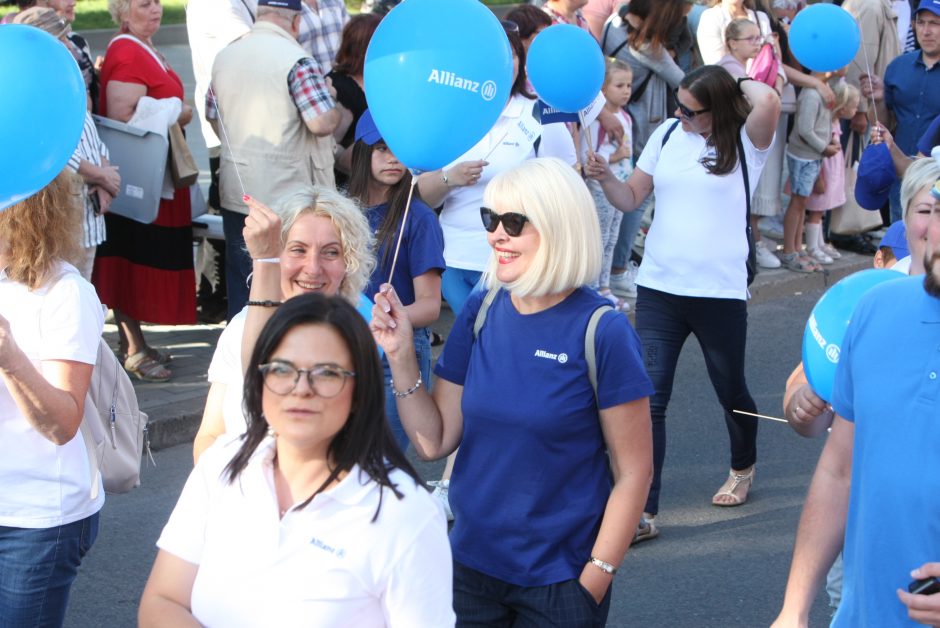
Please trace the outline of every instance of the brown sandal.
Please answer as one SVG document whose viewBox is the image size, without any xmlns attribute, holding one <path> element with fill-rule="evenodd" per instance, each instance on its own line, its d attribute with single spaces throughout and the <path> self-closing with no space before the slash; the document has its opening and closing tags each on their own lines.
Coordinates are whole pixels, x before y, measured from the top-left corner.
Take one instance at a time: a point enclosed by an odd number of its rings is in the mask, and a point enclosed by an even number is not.
<svg viewBox="0 0 940 628">
<path fill-rule="evenodd" d="M 140 352 L 127 358 L 124 363 L 124 367 L 126 371 L 143 381 L 158 382 L 163 382 L 168 380 L 171 376 L 171 371 L 148 355 L 147 352 Z"/>
<path fill-rule="evenodd" d="M 732 469 L 729 473 L 729 477 L 712 499 L 712 504 L 721 507 L 732 507 L 744 504 L 747 500 L 749 491 L 752 487 L 755 471 L 755 466 L 753 466 L 742 473 L 738 473 Z M 719 497 L 729 497 L 730 501 L 719 501 Z"/>
</svg>

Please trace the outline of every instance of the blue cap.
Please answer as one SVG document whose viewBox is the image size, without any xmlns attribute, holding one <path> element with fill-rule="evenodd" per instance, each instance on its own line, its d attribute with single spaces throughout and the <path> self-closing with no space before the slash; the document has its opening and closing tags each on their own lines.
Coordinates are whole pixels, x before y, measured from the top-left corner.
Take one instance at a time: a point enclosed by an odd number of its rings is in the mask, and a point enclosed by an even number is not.
<svg viewBox="0 0 940 628">
<path fill-rule="evenodd" d="M 371 112 L 367 109 L 361 116 L 356 126 L 355 133 L 355 141 L 362 141 L 368 145 L 373 145 L 382 139 L 382 137 L 374 122 Z"/>
<path fill-rule="evenodd" d="M 897 180 L 894 164 L 889 149 L 885 143 L 869 145 L 864 151 L 858 164 L 856 184 L 854 193 L 857 203 L 866 210 L 879 210 L 887 201 L 892 184 Z"/>
<path fill-rule="evenodd" d="M 286 9 L 299 12 L 301 11 L 301 0 L 258 0 L 257 4 L 259 7 L 264 6 Z"/>
<path fill-rule="evenodd" d="M 905 226 L 903 220 L 898 220 L 890 225 L 880 243 L 879 247 L 890 247 L 894 255 L 895 259 L 899 260 L 910 255 L 906 238 Z"/>
<path fill-rule="evenodd" d="M 939 16 L 940 16 L 940 0 L 921 0 L 915 13 L 915 15 L 922 10 L 927 10 Z"/>
</svg>

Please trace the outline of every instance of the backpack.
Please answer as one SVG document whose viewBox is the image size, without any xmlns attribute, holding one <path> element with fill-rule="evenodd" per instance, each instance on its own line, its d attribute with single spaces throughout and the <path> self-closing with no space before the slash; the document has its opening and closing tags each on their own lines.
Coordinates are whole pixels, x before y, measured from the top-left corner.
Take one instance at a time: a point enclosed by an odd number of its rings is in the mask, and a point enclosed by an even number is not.
<svg viewBox="0 0 940 628">
<path fill-rule="evenodd" d="M 769 43 L 764 43 L 761 48 L 757 56 L 754 58 L 748 71 L 748 76 L 753 79 L 768 85 L 774 88 L 778 74 L 779 63 L 775 55 L 773 45 Z"/>
<path fill-rule="evenodd" d="M 602 305 L 593 312 L 590 318 L 586 329 L 584 342 L 585 352 L 585 358 L 587 363 L 589 380 L 594 391 L 595 399 L 597 399 L 596 349 L 595 344 L 596 329 L 602 316 L 608 311 L 613 311 L 612 306 Z M 487 312 L 501 288 L 497 286 L 489 290 L 478 311 L 473 326 L 473 336 L 475 341 L 486 320 Z"/>
<path fill-rule="evenodd" d="M 105 491 L 109 493 L 125 493 L 140 485 L 140 471 L 142 455 L 145 444 L 149 456 L 150 450 L 146 427 L 149 416 L 140 411 L 135 391 L 128 375 L 103 338 L 99 342 L 98 353 L 85 401 L 84 414 L 80 428 L 88 453 L 90 473 L 92 480 L 91 498 L 96 499 L 98 492 L 96 475 L 100 473 Z"/>
</svg>

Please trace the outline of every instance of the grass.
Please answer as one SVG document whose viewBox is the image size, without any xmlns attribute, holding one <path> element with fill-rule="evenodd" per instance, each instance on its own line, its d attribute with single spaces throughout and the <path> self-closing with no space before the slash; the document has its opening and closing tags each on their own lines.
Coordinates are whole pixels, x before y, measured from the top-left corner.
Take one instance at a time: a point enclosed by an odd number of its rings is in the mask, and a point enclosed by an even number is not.
<svg viewBox="0 0 940 628">
<path fill-rule="evenodd" d="M 116 29 L 107 8 L 107 0 L 78 0 L 76 8 L 76 18 L 72 28 L 79 32 L 96 29 Z M 185 9 L 187 0 L 161 0 L 164 7 L 163 25 L 181 24 L 185 22 Z M 350 13 L 359 13 L 360 0 L 345 0 L 347 8 Z M 484 4 L 491 5 L 499 5 L 516 4 L 522 0 L 484 0 Z M 15 4 L 2 4 L 2 0 L 0 0 L 0 17 L 17 9 Z"/>
</svg>

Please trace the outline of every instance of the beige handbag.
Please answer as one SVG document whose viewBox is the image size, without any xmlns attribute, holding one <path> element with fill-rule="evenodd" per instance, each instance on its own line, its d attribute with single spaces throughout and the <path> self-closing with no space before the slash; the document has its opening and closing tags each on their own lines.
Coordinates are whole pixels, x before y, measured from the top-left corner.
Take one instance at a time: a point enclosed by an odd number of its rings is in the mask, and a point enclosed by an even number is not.
<svg viewBox="0 0 940 628">
<path fill-rule="evenodd" d="M 187 188 L 197 182 L 199 174 L 199 169 L 190 151 L 180 124 L 176 123 L 169 127 L 168 132 L 169 144 L 168 161 L 174 188 L 179 189 Z"/>
<path fill-rule="evenodd" d="M 830 220 L 830 232 L 841 235 L 851 236 L 859 234 L 882 227 L 882 218 L 880 212 L 867 210 L 858 205 L 855 199 L 855 191 L 858 163 L 863 149 L 862 140 L 856 133 L 852 132 L 849 139 L 846 162 L 845 177 L 846 202 L 842 206 L 832 210 Z"/>
</svg>

